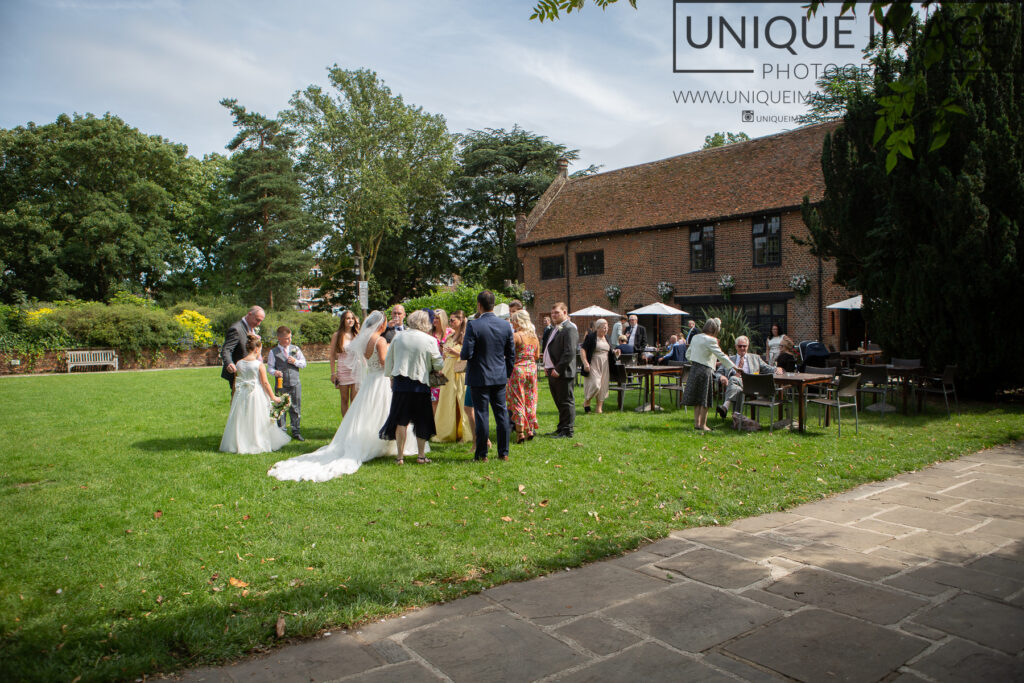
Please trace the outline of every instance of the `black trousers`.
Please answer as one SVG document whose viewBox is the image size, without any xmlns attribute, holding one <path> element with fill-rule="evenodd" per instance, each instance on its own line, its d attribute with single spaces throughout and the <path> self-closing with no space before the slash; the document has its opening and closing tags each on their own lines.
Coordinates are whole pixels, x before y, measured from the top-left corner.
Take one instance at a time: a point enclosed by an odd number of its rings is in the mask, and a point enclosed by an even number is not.
<svg viewBox="0 0 1024 683">
<path fill-rule="evenodd" d="M 575 412 L 574 391 L 574 377 L 548 377 L 549 388 L 558 412 L 559 418 L 557 429 L 558 433 L 570 435 L 574 433 Z"/>
<path fill-rule="evenodd" d="M 489 436 L 489 423 L 488 406 L 490 405 L 494 414 L 496 425 L 497 453 L 500 457 L 509 455 L 510 425 L 506 401 L 506 384 L 501 385 L 471 386 L 470 390 L 473 403 L 475 422 L 475 459 L 486 457 L 487 453 L 487 443 Z"/>
</svg>

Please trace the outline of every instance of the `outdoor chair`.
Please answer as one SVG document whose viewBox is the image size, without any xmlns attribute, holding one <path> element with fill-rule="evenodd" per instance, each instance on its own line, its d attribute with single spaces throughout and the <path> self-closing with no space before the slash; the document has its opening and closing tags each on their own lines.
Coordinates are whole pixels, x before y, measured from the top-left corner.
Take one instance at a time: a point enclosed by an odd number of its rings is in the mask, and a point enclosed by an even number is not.
<svg viewBox="0 0 1024 683">
<path fill-rule="evenodd" d="M 921 359 L 892 358 L 890 363 L 894 366 L 901 367 L 921 367 Z"/>
<path fill-rule="evenodd" d="M 950 393 L 954 398 L 955 404 L 958 414 L 960 413 L 954 380 L 957 370 L 957 366 L 953 365 L 947 365 L 942 375 L 929 377 L 925 378 L 918 390 L 925 394 L 941 394 L 944 398 L 947 410 L 947 417 L 951 416 L 948 400 Z"/>
<path fill-rule="evenodd" d="M 780 389 L 775 383 L 774 374 L 752 374 L 742 373 L 744 400 L 744 405 L 750 407 L 752 418 L 759 423 L 759 409 L 765 407 L 769 409 L 769 430 L 773 432 L 774 422 L 774 408 L 785 404 Z"/>
<path fill-rule="evenodd" d="M 805 390 L 805 401 L 811 398 L 823 398 L 827 396 L 830 385 L 808 385 Z M 814 366 L 808 365 L 804 367 L 804 372 L 808 374 L 814 374 L 827 375 L 833 378 L 838 374 L 838 368 L 834 367 Z"/>
<path fill-rule="evenodd" d="M 634 364 L 635 354 L 630 354 L 622 353 L 619 357 L 620 363 L 625 366 Z"/>
<path fill-rule="evenodd" d="M 685 369 L 680 375 L 663 377 L 667 381 L 659 383 L 657 387 L 659 399 L 663 390 L 669 392 L 670 394 L 675 393 L 675 403 L 677 408 L 681 405 L 682 395 L 689 372 L 690 363 L 683 361 L 666 361 L 664 365 L 669 366 L 685 367 Z"/>
<path fill-rule="evenodd" d="M 809 402 L 819 404 L 819 425 L 821 421 L 821 414 L 826 409 L 835 409 L 838 434 L 841 438 L 841 411 L 845 408 L 852 408 L 855 415 L 856 430 L 859 434 L 859 416 L 856 399 L 858 387 L 862 375 L 843 375 L 838 378 L 838 384 L 830 388 L 828 396 L 821 398 L 812 398 Z"/>
<path fill-rule="evenodd" d="M 861 375 L 861 382 L 858 388 L 858 399 L 864 394 L 871 394 L 875 396 L 875 403 L 877 398 L 881 394 L 883 407 L 880 412 L 884 415 L 889 394 L 893 389 L 889 382 L 887 369 L 880 365 L 868 365 L 858 364 L 855 371 Z"/>
<path fill-rule="evenodd" d="M 624 410 L 624 396 L 627 391 L 637 391 L 642 401 L 643 389 L 643 384 L 639 382 L 630 380 L 623 364 L 621 363 L 615 363 L 610 365 L 610 374 L 609 391 L 618 393 L 617 404 L 620 411 Z"/>
</svg>

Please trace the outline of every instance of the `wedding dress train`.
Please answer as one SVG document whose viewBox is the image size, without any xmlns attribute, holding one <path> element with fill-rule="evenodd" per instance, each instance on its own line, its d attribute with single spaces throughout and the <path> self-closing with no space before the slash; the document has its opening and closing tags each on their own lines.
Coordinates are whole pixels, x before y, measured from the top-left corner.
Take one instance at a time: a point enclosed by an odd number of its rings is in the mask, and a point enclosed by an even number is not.
<svg viewBox="0 0 1024 683">
<path fill-rule="evenodd" d="M 385 376 L 375 353 L 367 363 L 366 375 L 361 384 L 357 394 L 331 442 L 316 451 L 277 463 L 268 471 L 268 475 L 283 480 L 323 482 L 344 475 L 355 473 L 363 462 L 385 455 L 397 456 L 397 442 L 381 440 L 377 434 L 389 415 L 392 394 L 390 379 Z M 417 455 L 417 442 L 411 424 L 405 447 L 405 455 Z"/>
</svg>

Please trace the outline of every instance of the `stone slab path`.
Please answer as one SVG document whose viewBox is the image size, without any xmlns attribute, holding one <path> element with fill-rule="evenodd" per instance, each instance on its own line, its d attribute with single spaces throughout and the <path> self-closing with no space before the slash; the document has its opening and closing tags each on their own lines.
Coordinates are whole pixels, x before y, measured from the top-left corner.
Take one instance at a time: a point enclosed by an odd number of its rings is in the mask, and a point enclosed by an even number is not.
<svg viewBox="0 0 1024 683">
<path fill-rule="evenodd" d="M 499 586 L 470 597 L 293 646 L 231 666 L 193 670 L 183 677 L 188 683 L 349 681 L 368 682 L 597 681 L 1007 681 L 1024 680 L 1024 442 L 984 451 L 780 513 L 741 520 L 729 526 L 685 530 L 622 557 L 520 583 Z"/>
</svg>

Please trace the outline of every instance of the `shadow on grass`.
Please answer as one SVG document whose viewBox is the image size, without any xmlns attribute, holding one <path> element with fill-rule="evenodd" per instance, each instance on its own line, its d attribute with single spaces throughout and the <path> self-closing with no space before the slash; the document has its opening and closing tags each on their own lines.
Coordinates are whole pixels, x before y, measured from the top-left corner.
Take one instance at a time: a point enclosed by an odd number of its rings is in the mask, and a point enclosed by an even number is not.
<svg viewBox="0 0 1024 683">
<path fill-rule="evenodd" d="M 162 453 L 180 451 L 211 452 L 219 452 L 222 435 L 187 436 L 141 440 L 133 443 L 132 447 L 145 451 Z M 316 450 L 317 446 L 310 442 L 323 441 L 326 445 L 333 437 L 335 432 L 322 429 L 303 430 L 303 435 L 306 439 L 306 443 L 294 441 L 290 442 L 285 448 L 291 451 L 293 446 L 298 446 L 300 451 L 304 452 Z"/>
</svg>

